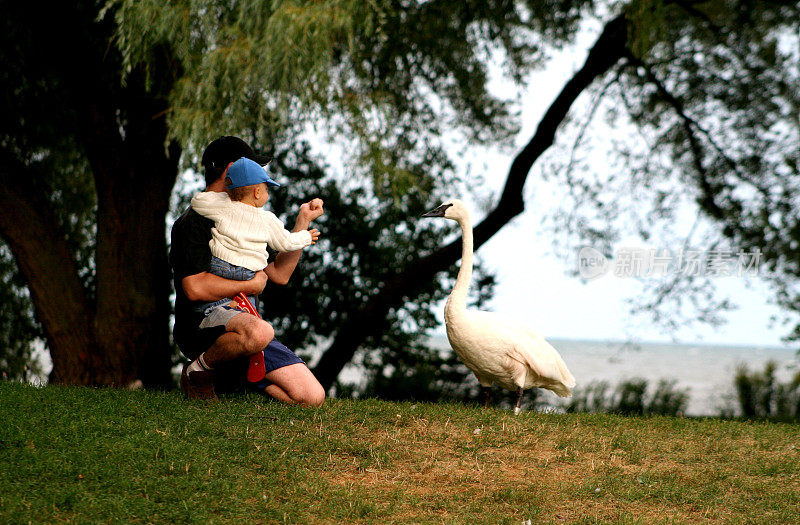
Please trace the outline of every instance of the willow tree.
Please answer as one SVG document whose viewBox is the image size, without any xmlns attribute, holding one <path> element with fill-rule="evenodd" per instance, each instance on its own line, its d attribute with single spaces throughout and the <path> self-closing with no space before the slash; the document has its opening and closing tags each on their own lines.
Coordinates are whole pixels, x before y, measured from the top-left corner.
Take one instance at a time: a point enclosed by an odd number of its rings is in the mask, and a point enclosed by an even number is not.
<svg viewBox="0 0 800 525">
<path fill-rule="evenodd" d="M 152 54 L 166 45 L 173 51 L 183 73 L 171 95 L 170 129 L 177 140 L 191 149 L 213 135 L 254 129 L 258 143 L 278 143 L 311 125 L 348 152 L 349 177 L 368 181 L 379 203 L 402 203 L 411 189 L 424 189 L 432 206 L 441 190 L 454 180 L 441 138 L 447 130 L 457 130 L 467 143 L 480 144 L 508 141 L 519 127 L 506 104 L 487 89 L 489 58 L 501 53 L 503 72 L 520 83 L 527 72 L 543 63 L 547 50 L 571 42 L 582 18 L 592 12 L 592 2 L 430 2 L 418 3 L 325 1 L 321 2 L 239 2 L 228 5 L 191 3 L 119 2 L 114 14 L 121 31 L 116 41 L 132 67 L 150 67 Z M 323 317 L 336 314 L 338 323 L 329 334 L 332 341 L 314 371 L 327 388 L 361 347 L 383 332 L 395 312 L 418 299 L 420 291 L 458 258 L 455 244 L 439 249 L 431 242 L 418 252 L 398 253 L 393 267 L 388 267 L 346 312 L 322 312 Z M 611 64 L 624 46 L 627 31 L 624 17 L 616 17 L 605 43 L 598 46 L 593 61 L 552 113 L 547 129 L 534 147 L 544 149 L 574 98 L 609 66 L 600 55 L 611 50 Z M 536 154 L 526 151 L 512 174 L 503 202 L 475 231 L 479 246 L 522 209 L 521 184 Z"/>
<path fill-rule="evenodd" d="M 377 210 L 408 202 L 416 191 L 431 201 L 440 182 L 453 176 L 437 137 L 446 126 L 457 125 L 476 141 L 503 140 L 515 129 L 504 105 L 487 93 L 484 54 L 496 44 L 507 50 L 509 70 L 518 77 L 542 56 L 542 50 L 521 34 L 548 33 L 552 44 L 568 40 L 581 13 L 546 9 L 532 1 L 525 16 L 511 4 L 432 4 L 424 9 L 377 3 L 330 2 L 239 2 L 227 4 L 187 2 L 78 2 L 39 12 L 31 5 L 8 5 L 4 15 L 3 95 L 8 111 L 3 113 L 1 203 L 27 217 L 23 222 L 6 213 L 0 221 L 0 231 L 29 290 L 29 298 L 54 362 L 54 382 L 124 385 L 139 376 L 149 384 L 165 384 L 169 369 L 168 292 L 163 224 L 181 156 L 190 167 L 203 144 L 220 133 L 242 134 L 262 149 L 278 151 L 305 126 L 316 122 L 351 151 L 355 175 L 369 178 Z M 352 312 L 336 330 L 336 339 L 372 305 L 384 284 L 373 277 L 371 290 L 349 305 Z M 413 280 L 405 299 L 419 298 L 426 281 Z M 447 115 L 434 110 L 436 96 L 449 105 Z M 383 329 L 392 315 L 382 315 L 373 333 Z M 400 264 L 415 258 L 411 253 L 395 257 Z M 408 45 L 416 49 L 417 57 L 403 57 Z M 393 300 L 385 306 L 396 313 L 402 304 Z M 436 244 L 429 239 L 418 246 L 423 250 Z"/>
<path fill-rule="evenodd" d="M 53 382 L 126 385 L 138 378 L 149 384 L 168 384 L 170 360 L 168 324 L 170 310 L 164 223 L 182 149 L 169 138 L 165 115 L 177 69 L 166 51 L 152 58 L 161 64 L 161 74 L 150 82 L 133 69 L 122 85 L 123 56 L 110 44 L 116 28 L 110 17 L 98 20 L 99 2 L 52 3 L 45 8 L 35 3 L 3 2 L 0 95 L 3 99 L 0 126 L 0 232 L 28 289 L 28 300 L 18 306 L 23 313 L 33 310 L 54 362 Z"/>
<path fill-rule="evenodd" d="M 581 67 L 565 84 L 508 170 L 506 184 L 492 209 L 474 229 L 478 247 L 524 209 L 523 188 L 532 166 L 553 143 L 561 126 L 575 149 L 565 162 L 550 158 L 555 174 L 570 190 L 569 215 L 580 219 L 566 228 L 578 237 L 608 244 L 616 237 L 615 224 L 625 223 L 646 238 L 656 230 L 654 216 L 671 225 L 680 206 L 690 204 L 707 223 L 705 238 L 693 240 L 708 248 L 725 241 L 742 249 L 765 247 L 781 303 L 794 308 L 799 300 L 790 290 L 800 272 L 797 250 L 799 225 L 791 212 L 797 199 L 798 115 L 798 2 L 635 0 L 629 3 L 559 2 L 284 2 L 269 10 L 262 3 L 243 2 L 229 8 L 199 9 L 128 2 L 119 13 L 123 50 L 142 63 L 159 42 L 188 43 L 178 55 L 187 73 L 173 93 L 173 131 L 184 144 L 219 127 L 236 127 L 236 116 L 248 110 L 259 117 L 264 131 L 276 137 L 288 124 L 313 123 L 336 142 L 352 145 L 351 170 L 397 195 L 420 181 L 408 172 L 429 173 L 448 158 L 439 141 L 444 131 L 457 130 L 468 143 L 503 142 L 518 128 L 506 105 L 487 91 L 487 67 L 494 60 L 510 79 L 522 83 L 527 72 L 543 64 L 548 51 L 571 43 L 581 21 L 600 17 L 604 24 Z M 417 258 L 401 260 L 355 312 L 343 319 L 314 373 L 329 386 L 365 340 L 384 329 L 386 314 L 408 302 L 419 285 L 453 264 L 459 253 L 457 241 Z M 618 152 L 623 170 L 609 177 L 595 178 L 595 170 L 576 168 L 599 107 L 619 124 L 632 124 L 644 139 L 622 141 Z M 716 309 L 724 305 L 704 283 L 681 279 L 660 284 L 649 307 L 657 313 L 666 300 L 695 299 L 702 317 L 712 320 Z M 148 32 L 125 18 L 159 20 L 165 30 Z M 237 92 L 236 111 L 218 104 Z M 437 188 L 445 178 L 422 177 L 421 183 Z M 581 95 L 590 100 L 574 112 L 573 105 Z"/>
<path fill-rule="evenodd" d="M 434 200 L 445 184 L 455 183 L 442 136 L 455 130 L 467 144 L 506 143 L 519 127 L 508 103 L 493 96 L 487 88 L 489 63 L 495 63 L 508 78 L 522 84 L 528 72 L 545 64 L 548 52 L 572 43 L 582 20 L 600 20 L 603 25 L 582 66 L 564 85 L 513 164 L 497 203 L 474 228 L 478 247 L 524 209 L 523 188 L 531 168 L 551 146 L 565 120 L 588 123 L 600 102 L 591 103 L 583 116 L 572 107 L 582 94 L 607 102 L 653 138 L 660 163 L 641 184 L 645 197 L 661 195 L 655 177 L 675 183 L 672 192 L 694 196 L 701 212 L 713 218 L 720 234 L 745 241 L 745 223 L 735 207 L 744 200 L 733 188 L 751 169 L 764 176 L 778 162 L 773 154 L 765 165 L 741 162 L 739 142 L 763 138 L 782 154 L 790 168 L 775 174 L 796 174 L 796 152 L 774 137 L 756 137 L 755 116 L 767 109 L 765 123 L 776 119 L 795 131 L 796 95 L 781 89 L 795 78 L 779 40 L 796 34 L 798 4 L 637 0 L 629 4 L 562 1 L 315 1 L 166 2 L 122 0 L 111 2 L 96 23 L 82 22 L 105 45 L 66 53 L 54 70 L 65 71 L 84 53 L 106 69 L 81 71 L 73 77 L 94 85 L 84 93 L 78 80 L 72 82 L 77 101 L 87 105 L 60 110 L 88 131 L 69 137 L 90 160 L 92 152 L 113 156 L 117 161 L 89 161 L 97 199 L 96 310 L 90 305 L 74 322 L 88 327 L 75 332 L 107 339 L 86 344 L 111 364 L 109 371 L 125 365 L 118 356 L 162 347 L 158 340 L 136 347 L 130 338 L 109 338 L 103 329 L 142 326 L 142 318 L 129 315 L 122 305 L 135 304 L 158 315 L 157 332 L 163 339 L 167 324 L 157 291 L 141 288 L 112 302 L 109 314 L 100 306 L 111 276 L 123 283 L 122 247 L 134 245 L 155 257 L 163 257 L 163 231 L 153 235 L 149 216 L 164 215 L 167 200 L 160 184 L 173 185 L 179 144 L 188 166 L 208 139 L 220 134 L 243 134 L 267 150 L 297 139 L 301 132 L 314 128 L 339 145 L 347 157 L 349 181 L 367 181 L 377 209 L 386 210 L 414 195 L 417 201 Z M 364 343 L 384 331 L 398 309 L 414 304 L 419 292 L 459 258 L 458 241 L 439 247 L 432 241 L 441 237 L 421 237 L 429 240 L 418 252 L 397 253 L 395 266 L 373 274 L 371 284 L 329 330 L 332 341 L 314 371 L 327 387 Z M 26 264 L 43 248 L 15 243 L 11 220 L 0 226 L 28 283 L 50 346 L 59 331 L 48 328 L 45 291 L 36 292 L 36 278 L 45 268 Z M 590 174 L 569 164 L 559 171 L 580 198 L 605 213 L 611 207 Z M 36 167 L 56 149 L 54 138 L 33 152 L 7 138 L 16 170 Z M 158 188 L 128 188 L 140 209 L 120 210 L 115 185 L 121 173 Z M 133 234 L 109 243 L 108 226 L 130 218 Z M 148 259 L 131 274 L 151 277 L 150 285 L 161 283 Z M 48 85 L 45 70 L 29 84 L 31 102 L 37 98 L 37 86 Z M 146 163 L 163 158 L 164 175 L 153 179 Z M 602 233 L 607 213 L 581 230 Z M 150 148 L 145 156 L 126 145 L 145 138 Z M 97 131 L 116 148 L 99 148 L 89 131 Z M 81 305 L 87 295 L 79 287 L 65 300 Z M 47 220 L 34 236 L 60 231 L 45 226 L 59 223 L 57 217 Z M 2 188 L 0 201 L 28 196 Z M 754 199 L 757 208 L 763 214 L 775 201 Z M 730 141 L 716 139 L 716 126 L 731 133 Z M 125 324 L 109 328 L 107 314 Z M 587 123 L 577 134 L 579 139 L 591 134 Z M 117 103 L 96 109 L 98 99 Z M 722 96 L 734 85 L 739 96 Z M 38 121 L 22 117 L 21 128 Z M 748 119 L 727 118 L 728 114 L 754 116 Z M 785 204 L 795 198 L 789 186 Z M 55 258 L 68 261 L 68 250 Z M 755 222 L 746 232 L 760 232 Z M 130 367 L 120 378 L 133 377 Z M 62 273 L 76 274 L 67 264 Z"/>
</svg>

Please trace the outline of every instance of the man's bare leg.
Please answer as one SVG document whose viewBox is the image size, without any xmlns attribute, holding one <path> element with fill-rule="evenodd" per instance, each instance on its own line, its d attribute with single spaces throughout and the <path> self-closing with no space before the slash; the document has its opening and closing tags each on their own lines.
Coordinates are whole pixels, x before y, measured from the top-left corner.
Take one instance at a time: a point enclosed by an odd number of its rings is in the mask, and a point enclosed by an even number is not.
<svg viewBox="0 0 800 525">
<path fill-rule="evenodd" d="M 219 337 L 216 341 L 204 354 L 204 360 L 211 367 L 242 357 L 247 357 L 263 350 L 274 338 L 274 331 L 271 325 L 265 321 L 245 312 L 241 312 L 230 319 L 226 325 L 226 333 Z"/>
<path fill-rule="evenodd" d="M 202 356 L 204 362 L 211 368 L 238 358 L 247 357 L 263 350 L 274 339 L 274 330 L 270 324 L 246 312 L 241 312 L 230 319 L 226 324 L 226 333 L 219 337 L 215 342 Z M 324 389 L 304 363 L 296 363 L 268 372 L 265 377 L 271 384 L 264 389 L 265 393 L 282 402 L 317 407 L 323 404 L 325 397 Z"/>
<path fill-rule="evenodd" d="M 191 399 L 217 399 L 214 385 L 214 368 L 225 363 L 241 357 L 247 357 L 262 351 L 274 337 L 274 330 L 270 324 L 257 317 L 243 311 L 234 314 L 225 324 L 226 332 L 219 337 L 212 346 L 193 361 L 185 365 L 181 375 L 180 389 Z"/>
<path fill-rule="evenodd" d="M 297 363 L 285 366 L 267 373 L 265 378 L 272 383 L 266 387 L 264 392 L 274 398 L 285 403 L 298 404 L 314 407 L 322 406 L 325 398 L 325 391 L 322 386 L 304 363 Z"/>
</svg>

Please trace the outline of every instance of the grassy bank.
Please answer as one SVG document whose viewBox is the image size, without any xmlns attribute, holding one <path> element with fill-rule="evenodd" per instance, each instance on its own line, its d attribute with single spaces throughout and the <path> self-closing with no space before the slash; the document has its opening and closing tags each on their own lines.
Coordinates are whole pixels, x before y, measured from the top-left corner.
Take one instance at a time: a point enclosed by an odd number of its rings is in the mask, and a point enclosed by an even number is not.
<svg viewBox="0 0 800 525">
<path fill-rule="evenodd" d="M 255 397 L 234 399 L 215 404 L 189 403 L 175 393 L 154 393 L 55 387 L 37 388 L 0 382 L 0 522 L 392 522 L 551 523 L 721 522 L 800 523 L 800 429 L 797 425 L 666 418 L 626 418 L 608 415 L 570 415 L 520 414 L 455 405 L 402 404 L 373 401 L 332 401 L 315 410 L 284 406 Z"/>
</svg>

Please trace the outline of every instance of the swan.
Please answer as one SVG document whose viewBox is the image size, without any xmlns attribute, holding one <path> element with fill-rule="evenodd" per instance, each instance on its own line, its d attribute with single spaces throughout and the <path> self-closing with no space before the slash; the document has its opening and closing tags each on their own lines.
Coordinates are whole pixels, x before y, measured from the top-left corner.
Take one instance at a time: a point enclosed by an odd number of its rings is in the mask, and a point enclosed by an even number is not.
<svg viewBox="0 0 800 525">
<path fill-rule="evenodd" d="M 518 415 L 524 390 L 534 387 L 548 389 L 562 397 L 569 397 L 576 382 L 558 351 L 547 342 L 542 335 L 525 326 L 504 318 L 496 313 L 466 309 L 466 299 L 472 276 L 473 234 L 469 211 L 462 201 L 453 199 L 426 213 L 421 217 L 442 217 L 456 221 L 462 229 L 462 261 L 455 285 L 447 300 L 444 313 L 447 337 L 454 352 L 475 375 L 488 397 L 491 386 L 495 384 L 507 390 L 519 391 L 514 413 Z"/>
</svg>

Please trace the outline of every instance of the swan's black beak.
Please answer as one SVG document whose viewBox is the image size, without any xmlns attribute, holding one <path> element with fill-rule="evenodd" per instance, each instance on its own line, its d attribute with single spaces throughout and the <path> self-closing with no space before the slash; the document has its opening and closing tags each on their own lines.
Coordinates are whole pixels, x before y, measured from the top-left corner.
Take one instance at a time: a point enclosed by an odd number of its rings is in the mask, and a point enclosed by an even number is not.
<svg viewBox="0 0 800 525">
<path fill-rule="evenodd" d="M 443 204 L 436 208 L 422 215 L 421 217 L 444 217 L 445 212 L 448 208 L 452 206 L 452 204 L 448 203 L 447 204 Z"/>
</svg>

